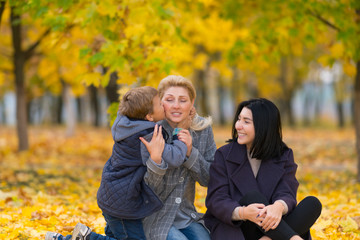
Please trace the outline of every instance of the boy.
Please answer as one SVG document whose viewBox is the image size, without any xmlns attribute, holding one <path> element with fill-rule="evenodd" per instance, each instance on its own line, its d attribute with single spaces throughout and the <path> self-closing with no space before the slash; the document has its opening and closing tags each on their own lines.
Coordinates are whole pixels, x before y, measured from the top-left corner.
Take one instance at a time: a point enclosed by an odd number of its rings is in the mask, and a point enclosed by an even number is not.
<svg viewBox="0 0 360 240">
<path fill-rule="evenodd" d="M 161 201 L 144 181 L 144 177 L 146 170 L 145 163 L 149 157 L 156 162 L 161 162 L 161 158 L 170 167 L 177 167 L 182 165 L 186 156 L 187 148 L 185 144 L 177 139 L 172 145 L 166 144 L 162 136 L 162 128 L 155 124 L 166 116 L 156 89 L 146 86 L 129 90 L 123 97 L 119 109 L 119 113 L 112 127 L 112 134 L 115 142 L 113 147 L 113 151 L 111 156 L 104 166 L 101 183 L 97 196 L 98 205 L 102 211 L 107 223 L 105 230 L 107 237 L 91 232 L 91 229 L 79 222 L 75 227 L 72 236 L 70 235 L 65 238 L 61 234 L 50 232 L 46 234 L 45 240 L 62 239 L 83 240 L 104 239 L 146 239 L 142 225 L 142 218 L 147 216 L 160 209 L 163 205 Z M 150 154 L 147 150 L 145 144 L 152 144 L 143 139 L 150 139 L 151 135 L 158 146 L 149 148 Z"/>
</svg>

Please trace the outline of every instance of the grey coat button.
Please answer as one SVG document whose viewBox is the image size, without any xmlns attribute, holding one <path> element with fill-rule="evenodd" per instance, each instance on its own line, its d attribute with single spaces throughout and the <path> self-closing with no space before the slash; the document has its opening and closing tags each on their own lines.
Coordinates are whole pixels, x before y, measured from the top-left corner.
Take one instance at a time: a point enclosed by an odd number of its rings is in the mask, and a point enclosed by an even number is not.
<svg viewBox="0 0 360 240">
<path fill-rule="evenodd" d="M 180 199 L 182 198 L 178 197 L 175 199 L 175 203 L 180 204 L 182 200 Z"/>
</svg>

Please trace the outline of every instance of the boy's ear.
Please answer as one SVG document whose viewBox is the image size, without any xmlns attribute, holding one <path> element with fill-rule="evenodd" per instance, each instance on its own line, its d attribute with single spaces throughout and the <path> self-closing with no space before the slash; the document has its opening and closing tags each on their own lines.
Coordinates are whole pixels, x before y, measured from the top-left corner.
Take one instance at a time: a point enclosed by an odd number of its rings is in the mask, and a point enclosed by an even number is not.
<svg viewBox="0 0 360 240">
<path fill-rule="evenodd" d="M 151 115 L 150 113 L 146 115 L 145 118 L 146 120 L 150 121 L 154 121 L 152 114 Z"/>
</svg>

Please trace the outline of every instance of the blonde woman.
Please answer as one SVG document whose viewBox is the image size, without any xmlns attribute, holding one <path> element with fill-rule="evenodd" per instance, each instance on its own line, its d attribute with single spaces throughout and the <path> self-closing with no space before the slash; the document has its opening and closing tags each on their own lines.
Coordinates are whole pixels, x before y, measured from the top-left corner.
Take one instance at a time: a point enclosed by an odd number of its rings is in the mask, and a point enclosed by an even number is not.
<svg viewBox="0 0 360 240">
<path fill-rule="evenodd" d="M 208 231 L 201 222 L 202 218 L 202 214 L 197 212 L 194 205 L 195 191 L 195 182 L 207 187 L 209 179 L 209 168 L 214 158 L 214 154 L 216 150 L 211 123 L 211 118 L 203 118 L 194 113 L 194 103 L 196 96 L 196 92 L 192 83 L 184 77 L 171 75 L 161 80 L 158 89 L 160 98 L 164 107 L 165 115 L 165 119 L 160 122 L 164 130 L 171 136 L 168 140 L 170 144 L 175 138 L 183 141 L 187 146 L 187 152 L 183 163 L 180 167 L 174 168 L 170 168 L 165 161 L 156 162 L 149 158 L 146 163 L 147 167 L 147 173 L 145 176 L 145 180 L 148 184 L 158 195 L 165 205 L 161 210 L 144 219 L 144 230 L 148 240 L 203 240 L 210 239 Z"/>
</svg>

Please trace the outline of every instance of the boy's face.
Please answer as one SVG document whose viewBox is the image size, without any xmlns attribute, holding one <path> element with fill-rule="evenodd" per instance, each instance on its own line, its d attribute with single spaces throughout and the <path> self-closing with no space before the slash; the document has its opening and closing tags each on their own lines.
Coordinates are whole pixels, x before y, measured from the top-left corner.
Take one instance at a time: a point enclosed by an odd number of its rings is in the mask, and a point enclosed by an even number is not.
<svg viewBox="0 0 360 240">
<path fill-rule="evenodd" d="M 165 114 L 163 106 L 158 95 L 156 95 L 153 99 L 153 113 L 149 115 L 153 116 L 152 117 L 152 121 L 154 122 L 157 122 L 164 119 L 165 118 Z"/>
</svg>

